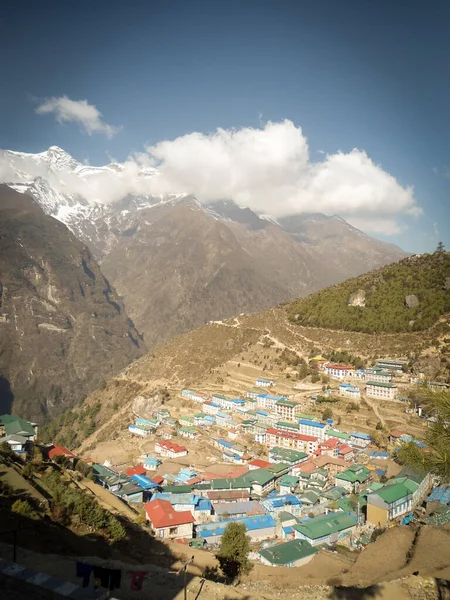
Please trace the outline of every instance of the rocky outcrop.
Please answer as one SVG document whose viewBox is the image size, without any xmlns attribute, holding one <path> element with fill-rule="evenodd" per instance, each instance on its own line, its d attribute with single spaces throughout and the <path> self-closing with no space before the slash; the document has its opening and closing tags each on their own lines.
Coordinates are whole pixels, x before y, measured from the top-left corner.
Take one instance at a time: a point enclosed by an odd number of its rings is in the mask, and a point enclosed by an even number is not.
<svg viewBox="0 0 450 600">
<path fill-rule="evenodd" d="M 366 294 L 365 290 L 361 289 L 360 289 L 355 292 L 351 294 L 348 300 L 348 305 L 351 306 L 360 307 L 364 307 L 365 305 L 366 298 Z"/>
<path fill-rule="evenodd" d="M 409 295 L 407 295 L 405 299 L 405 304 L 407 307 L 411 309 L 416 308 L 419 306 L 419 300 L 417 296 L 413 294 Z"/>
<path fill-rule="evenodd" d="M 142 339 L 127 315 L 121 300 L 104 276 L 89 250 L 78 241 L 63 224 L 44 214 L 31 198 L 0 185 L 0 380 L 0 411 L 14 413 L 41 423 L 62 411 L 73 406 L 108 378 L 142 355 L 145 349 Z"/>
</svg>

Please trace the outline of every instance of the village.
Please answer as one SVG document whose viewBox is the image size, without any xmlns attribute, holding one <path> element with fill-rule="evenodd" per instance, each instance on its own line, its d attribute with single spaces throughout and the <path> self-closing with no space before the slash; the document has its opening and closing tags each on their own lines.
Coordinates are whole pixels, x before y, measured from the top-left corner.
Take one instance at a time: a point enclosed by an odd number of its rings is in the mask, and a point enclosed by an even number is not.
<svg viewBox="0 0 450 600">
<path fill-rule="evenodd" d="M 396 463 L 396 453 L 403 443 L 424 444 L 405 430 L 393 429 L 387 433 L 388 445 L 382 449 L 367 431 L 344 430 L 332 415 L 326 398 L 341 397 L 355 406 L 365 398 L 369 402 L 386 401 L 404 406 L 410 386 L 417 383 L 405 370 L 402 361 L 380 360 L 368 369 L 355 369 L 352 365 L 333 364 L 319 355 L 311 359 L 326 384 L 313 393 L 304 391 L 279 394 L 274 391 L 281 387 L 275 379 L 257 377 L 253 387 L 236 398 L 217 392 L 182 389 L 176 402 L 182 409 L 164 405 L 136 417 L 128 426 L 128 435 L 144 449 L 128 464 L 77 455 L 63 446 L 48 444 L 42 447 L 49 460 L 65 460 L 70 469 L 79 459 L 92 467 L 92 477 L 96 484 L 144 517 L 152 534 L 162 540 L 172 540 L 197 548 L 213 551 L 219 547 L 221 537 L 230 521 L 243 523 L 252 542 L 251 558 L 269 566 L 303 566 L 322 548 L 346 547 L 349 551 L 363 548 L 372 542 L 381 530 L 414 522 L 444 523 L 450 521 L 450 487 L 441 486 L 430 474 L 419 474 Z M 4 414 L 0 420 L 3 435 L 0 439 L 19 455 L 25 455 L 39 439 L 38 424 Z M 427 427 L 418 405 L 413 412 L 413 418 Z"/>
</svg>

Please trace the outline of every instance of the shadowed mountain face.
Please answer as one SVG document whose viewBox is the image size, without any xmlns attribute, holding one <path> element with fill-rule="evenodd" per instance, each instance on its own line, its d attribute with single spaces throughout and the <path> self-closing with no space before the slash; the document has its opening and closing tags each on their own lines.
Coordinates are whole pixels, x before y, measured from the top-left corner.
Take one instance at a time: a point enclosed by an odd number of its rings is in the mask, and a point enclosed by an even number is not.
<svg viewBox="0 0 450 600">
<path fill-rule="evenodd" d="M 0 381 L 0 405 L 14 413 L 40 422 L 72 406 L 104 381 L 143 353 L 145 347 L 136 329 L 126 314 L 122 301 L 102 274 L 89 249 L 82 245 L 63 224 L 46 215 L 31 197 L 16 192 L 5 186 L 0 186 Z"/>
</svg>

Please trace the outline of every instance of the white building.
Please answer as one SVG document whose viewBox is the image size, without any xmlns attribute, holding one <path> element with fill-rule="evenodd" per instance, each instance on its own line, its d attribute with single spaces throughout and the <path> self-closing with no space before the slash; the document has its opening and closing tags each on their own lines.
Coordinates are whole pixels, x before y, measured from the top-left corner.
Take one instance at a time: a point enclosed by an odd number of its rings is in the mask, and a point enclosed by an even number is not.
<svg viewBox="0 0 450 600">
<path fill-rule="evenodd" d="M 350 377 L 354 375 L 355 370 L 353 366 L 349 365 L 335 365 L 327 364 L 324 368 L 324 372 L 331 377 L 338 379 L 343 379 L 346 377 Z"/>
<path fill-rule="evenodd" d="M 308 419 L 299 419 L 299 433 L 304 435 L 316 437 L 321 441 L 327 438 L 327 432 L 331 425 Z"/>
<path fill-rule="evenodd" d="M 190 400 L 197 403 L 203 403 L 208 400 L 208 396 L 200 394 L 194 391 L 186 389 L 185 389 L 181 391 L 181 396 L 186 399 Z"/>
<path fill-rule="evenodd" d="M 366 392 L 367 396 L 372 398 L 387 399 L 391 400 L 396 398 L 398 393 L 398 388 L 395 384 L 378 382 L 373 381 L 369 381 L 366 385 Z"/>
<path fill-rule="evenodd" d="M 271 387 L 275 385 L 275 383 L 274 381 L 261 378 L 260 378 L 256 380 L 256 386 L 258 387 L 262 387 L 266 388 Z"/>
</svg>

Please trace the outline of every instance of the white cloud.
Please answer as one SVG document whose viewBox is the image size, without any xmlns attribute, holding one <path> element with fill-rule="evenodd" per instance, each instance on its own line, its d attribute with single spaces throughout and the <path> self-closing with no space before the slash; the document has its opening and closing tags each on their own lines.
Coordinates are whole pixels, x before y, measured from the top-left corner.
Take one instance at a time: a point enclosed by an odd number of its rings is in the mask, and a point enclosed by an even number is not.
<svg viewBox="0 0 450 600">
<path fill-rule="evenodd" d="M 280 123 L 267 123 L 261 129 L 219 130 L 212 134 L 193 133 L 170 141 L 163 141 L 146 149 L 158 166 L 158 175 L 153 182 L 158 191 L 188 192 L 196 195 L 203 202 L 229 198 L 241 205 L 275 217 L 304 212 L 320 212 L 329 215 L 338 214 L 354 223 L 364 223 L 364 230 L 389 234 L 399 232 L 398 216 L 404 214 L 419 216 L 421 212 L 414 199 L 413 189 L 402 187 L 395 178 L 373 162 L 363 150 L 355 149 L 350 152 L 327 155 L 316 163 L 310 160 L 307 141 L 301 129 L 288 120 Z"/>
<path fill-rule="evenodd" d="M 74 101 L 66 96 L 47 98 L 36 109 L 36 113 L 40 115 L 50 114 L 54 114 L 58 122 L 77 122 L 90 136 L 94 133 L 104 134 L 109 139 L 113 137 L 119 130 L 119 128 L 109 125 L 102 119 L 102 115 L 96 106 L 89 104 L 87 100 Z"/>
<path fill-rule="evenodd" d="M 339 152 L 321 157 L 317 162 L 310 159 L 307 140 L 300 128 L 287 120 L 279 123 L 268 122 L 259 128 L 244 128 L 237 130 L 218 130 L 213 134 L 193 133 L 171 140 L 162 141 L 127 159 L 120 168 L 97 172 L 81 177 L 72 171 L 65 173 L 49 173 L 46 166 L 24 158 L 22 162 L 0 159 L 0 180 L 11 181 L 18 171 L 48 178 L 53 186 L 65 193 L 78 193 L 88 198 L 108 202 L 119 200 L 128 194 L 153 195 L 173 193 L 190 193 L 205 203 L 230 198 L 240 205 L 274 217 L 288 216 L 292 214 L 318 212 L 330 215 L 338 214 L 366 232 L 390 235 L 398 233 L 406 227 L 403 217 L 418 217 L 422 212 L 416 202 L 412 187 L 404 187 L 392 176 L 372 161 L 364 151 L 355 149 L 348 153 Z"/>
</svg>

